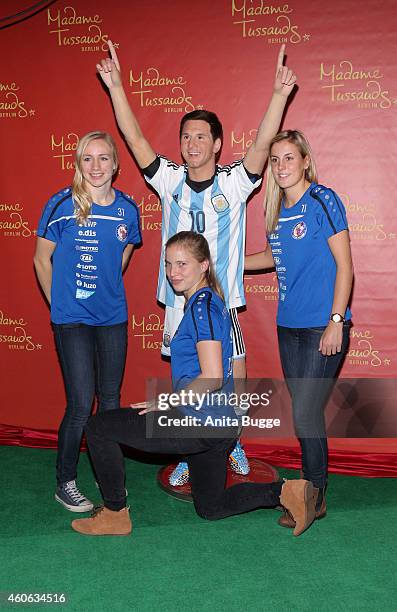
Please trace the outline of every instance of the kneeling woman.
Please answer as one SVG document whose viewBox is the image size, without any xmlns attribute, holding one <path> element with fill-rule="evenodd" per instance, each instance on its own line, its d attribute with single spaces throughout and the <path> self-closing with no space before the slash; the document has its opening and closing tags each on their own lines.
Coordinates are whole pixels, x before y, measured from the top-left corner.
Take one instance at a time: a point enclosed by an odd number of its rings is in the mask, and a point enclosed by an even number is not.
<svg viewBox="0 0 397 612">
<path fill-rule="evenodd" d="M 312 484 L 304 480 L 260 484 L 244 483 L 225 489 L 228 456 L 238 436 L 238 427 L 216 427 L 203 425 L 209 416 L 229 416 L 230 406 L 213 403 L 211 393 L 217 390 L 227 391 L 232 383 L 232 357 L 231 322 L 212 269 L 208 244 L 203 236 L 192 232 L 179 232 L 167 242 L 165 255 L 167 276 L 175 291 L 184 294 L 186 299 L 185 314 L 172 341 L 171 362 L 173 385 L 178 405 L 165 413 L 157 411 L 162 407 L 159 400 L 139 404 L 132 408 L 120 409 L 91 417 L 86 428 L 89 449 L 104 500 L 104 506 L 93 517 L 72 521 L 72 527 L 78 532 L 91 535 L 128 535 L 132 528 L 126 503 L 124 483 L 124 461 L 120 443 L 147 452 L 185 455 L 189 466 L 192 494 L 196 511 L 201 517 L 213 520 L 263 507 L 275 507 L 281 503 L 290 511 L 296 522 L 294 534 L 299 535 L 311 524 L 315 515 Z M 186 416 L 195 417 L 197 426 L 184 431 L 171 423 L 173 419 L 180 419 Z M 207 402 L 198 410 L 197 404 L 184 399 L 207 396 Z M 166 414 L 168 427 L 163 427 Z"/>
</svg>

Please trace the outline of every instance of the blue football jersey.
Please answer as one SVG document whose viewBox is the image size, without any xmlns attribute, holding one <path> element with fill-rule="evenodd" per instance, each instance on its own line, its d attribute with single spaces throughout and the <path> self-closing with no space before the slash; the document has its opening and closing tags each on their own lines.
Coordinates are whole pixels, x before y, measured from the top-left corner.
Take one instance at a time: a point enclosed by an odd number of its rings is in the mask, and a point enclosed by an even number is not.
<svg viewBox="0 0 397 612">
<path fill-rule="evenodd" d="M 183 318 L 171 342 L 171 364 L 173 388 L 175 392 L 184 388 L 201 373 L 200 365 L 196 346 L 200 341 L 213 340 L 221 342 L 222 350 L 223 378 L 223 387 L 217 392 L 209 393 L 199 410 L 197 405 L 179 406 L 178 409 L 185 414 L 194 416 L 200 421 L 209 416 L 218 417 L 227 416 L 236 417 L 233 407 L 228 405 L 227 396 L 233 389 L 233 375 L 232 371 L 233 359 L 233 350 L 230 315 L 223 301 L 212 289 L 206 287 L 196 292 L 187 302 Z"/>
<path fill-rule="evenodd" d="M 90 325 L 111 325 L 127 321 L 127 308 L 121 268 L 124 248 L 128 244 L 136 244 L 141 242 L 138 207 L 130 197 L 117 190 L 114 202 L 106 207 L 92 203 L 92 209 L 85 225 L 77 225 L 71 188 L 66 188 L 52 197 L 45 206 L 39 224 L 37 235 L 56 243 L 52 258 L 51 319 L 55 324 L 74 323 L 78 322 Z"/>
<path fill-rule="evenodd" d="M 277 318 L 277 325 L 293 328 L 303 328 L 327 325 L 332 311 L 336 273 L 336 264 L 328 243 L 330 237 L 348 228 L 345 208 L 339 197 L 329 188 L 313 183 L 294 206 L 286 208 L 282 202 L 278 223 L 273 233 L 268 236 L 275 264 L 279 286 L 279 300 Z M 352 318 L 348 308 L 344 314 L 346 319 Z"/>
</svg>

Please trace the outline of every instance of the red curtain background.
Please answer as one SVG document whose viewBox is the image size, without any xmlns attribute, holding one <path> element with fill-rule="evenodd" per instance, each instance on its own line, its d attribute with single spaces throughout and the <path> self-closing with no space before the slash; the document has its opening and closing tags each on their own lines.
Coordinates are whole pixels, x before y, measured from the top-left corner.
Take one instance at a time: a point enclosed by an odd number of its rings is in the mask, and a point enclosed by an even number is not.
<svg viewBox="0 0 397 612">
<path fill-rule="evenodd" d="M 1 167 L 0 223 L 2 282 L 0 309 L 1 407 L 0 443 L 53 446 L 64 407 L 64 390 L 52 338 L 48 310 L 37 285 L 32 264 L 37 224 L 43 205 L 52 194 L 72 182 L 74 152 L 79 135 L 98 128 L 112 132 L 119 146 L 122 167 L 116 186 L 132 195 L 141 209 L 144 246 L 136 251 L 125 277 L 129 309 L 129 350 L 122 396 L 124 404 L 144 399 L 147 378 L 169 377 L 169 365 L 161 361 L 159 352 L 163 314 L 155 299 L 160 241 L 161 213 L 157 196 L 147 187 L 117 130 L 108 96 L 96 76 L 95 64 L 105 55 L 108 37 L 117 43 L 126 89 L 143 129 L 155 150 L 179 161 L 178 125 L 183 112 L 202 107 L 216 111 L 223 123 L 225 135 L 221 163 L 240 158 L 250 144 L 271 94 L 275 62 L 280 44 L 286 42 L 288 63 L 297 73 L 299 87 L 284 119 L 284 128 L 298 128 L 306 133 L 314 150 L 322 182 L 340 194 L 347 208 L 355 269 L 351 347 L 341 375 L 352 378 L 396 378 L 397 345 L 396 323 L 397 277 L 395 273 L 397 225 L 395 207 L 397 140 L 396 136 L 397 64 L 395 49 L 396 4 L 393 0 L 377 1 L 335 0 L 331 3 L 294 0 L 287 2 L 255 0 L 148 1 L 58 0 L 32 15 L 33 0 L 2 0 L 0 11 L 2 62 L 0 77 L 0 124 L 3 152 Z M 277 286 L 274 274 L 246 276 L 247 308 L 240 318 L 246 340 L 249 377 L 281 377 L 275 332 Z M 331 440 L 331 470 L 368 475 L 397 475 L 397 445 L 393 438 Z M 247 440 L 248 453 L 262 455 L 277 465 L 298 466 L 299 456 L 296 440 L 260 440 Z M 262 188 L 248 203 L 247 253 L 261 249 L 265 241 Z"/>
</svg>

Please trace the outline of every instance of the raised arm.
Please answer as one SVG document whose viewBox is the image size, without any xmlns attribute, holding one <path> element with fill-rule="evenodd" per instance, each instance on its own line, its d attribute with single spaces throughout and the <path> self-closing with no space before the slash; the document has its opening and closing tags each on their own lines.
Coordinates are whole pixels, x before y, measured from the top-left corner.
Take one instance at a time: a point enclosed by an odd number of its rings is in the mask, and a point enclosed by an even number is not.
<svg viewBox="0 0 397 612">
<path fill-rule="evenodd" d="M 279 129 L 282 117 L 288 98 L 294 87 L 296 80 L 295 74 L 287 66 L 283 66 L 285 45 L 282 45 L 278 55 L 274 85 L 273 94 L 268 107 L 262 120 L 259 126 L 255 140 L 246 154 L 244 161 L 245 168 L 251 173 L 260 175 L 263 171 L 269 152 L 269 145 L 271 140 L 277 133 Z"/>
<path fill-rule="evenodd" d="M 37 237 L 36 249 L 34 257 L 34 264 L 38 280 L 47 300 L 50 305 L 51 303 L 52 268 L 51 258 L 57 244 L 44 238 Z"/>
<path fill-rule="evenodd" d="M 101 63 L 96 66 L 99 73 L 104 83 L 108 87 L 118 125 L 125 138 L 128 145 L 140 168 L 144 168 L 150 165 L 156 157 L 156 155 L 151 146 L 142 133 L 140 126 L 130 106 L 122 83 L 120 66 L 118 58 L 112 42 L 109 39 L 108 44 L 111 58 L 101 59 Z"/>
</svg>

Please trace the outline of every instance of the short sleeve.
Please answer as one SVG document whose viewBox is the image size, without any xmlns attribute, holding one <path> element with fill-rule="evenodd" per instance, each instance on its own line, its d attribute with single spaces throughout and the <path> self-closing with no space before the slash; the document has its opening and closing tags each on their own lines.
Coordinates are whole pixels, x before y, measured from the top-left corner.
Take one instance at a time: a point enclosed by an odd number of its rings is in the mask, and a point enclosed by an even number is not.
<svg viewBox="0 0 397 612">
<path fill-rule="evenodd" d="M 65 222 L 73 216 L 73 205 L 70 187 L 66 188 L 51 197 L 44 208 L 38 225 L 37 236 L 45 238 L 55 243 L 59 242 Z M 70 210 L 65 211 L 66 207 Z M 66 211 L 70 214 L 65 214 Z"/>
<path fill-rule="evenodd" d="M 144 175 L 145 180 L 154 188 L 161 198 L 166 194 L 171 193 L 185 176 L 185 167 L 173 162 L 162 156 L 158 156 L 159 164 L 157 170 L 153 176 Z"/>
<path fill-rule="evenodd" d="M 223 315 L 218 306 L 213 301 L 211 293 L 207 292 L 203 292 L 197 296 L 191 307 L 191 316 L 197 342 L 209 340 L 221 341 L 223 336 Z"/>
<path fill-rule="evenodd" d="M 229 201 L 238 204 L 245 203 L 250 194 L 261 184 L 261 177 L 257 177 L 255 181 L 255 175 L 248 174 L 243 164 L 243 160 L 239 160 L 230 165 L 218 167 L 218 171 L 217 173 L 219 185 L 222 192 Z"/>
<path fill-rule="evenodd" d="M 345 208 L 341 200 L 335 192 L 328 188 L 318 185 L 311 192 L 312 197 L 317 201 L 319 205 L 318 220 L 323 233 L 327 239 L 340 232 L 348 229 L 348 226 Z"/>
<path fill-rule="evenodd" d="M 138 244 L 142 243 L 142 238 L 140 222 L 140 217 L 139 208 L 136 202 L 132 198 L 132 197 L 125 193 L 121 193 L 121 196 L 130 204 L 129 211 L 129 223 L 128 244 Z"/>
<path fill-rule="evenodd" d="M 149 179 L 153 178 L 153 177 L 157 172 L 160 166 L 160 160 L 159 156 L 156 156 L 155 160 L 148 166 L 147 167 L 142 169 L 142 171 L 143 175 Z"/>
<path fill-rule="evenodd" d="M 133 219 L 130 230 L 129 240 L 129 244 L 138 244 L 142 243 L 142 237 L 140 225 L 140 219 L 136 204 L 134 203 L 136 207 L 134 208 Z"/>
</svg>

